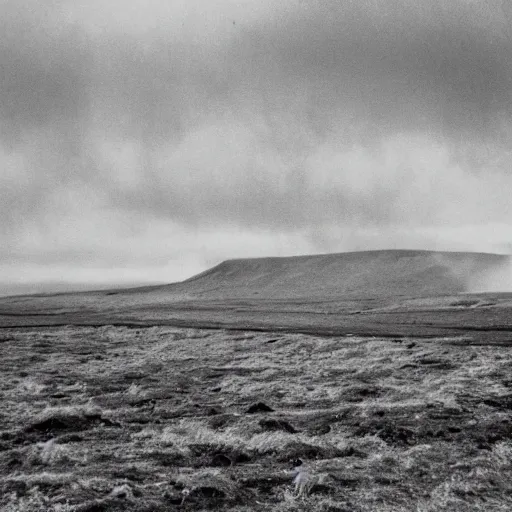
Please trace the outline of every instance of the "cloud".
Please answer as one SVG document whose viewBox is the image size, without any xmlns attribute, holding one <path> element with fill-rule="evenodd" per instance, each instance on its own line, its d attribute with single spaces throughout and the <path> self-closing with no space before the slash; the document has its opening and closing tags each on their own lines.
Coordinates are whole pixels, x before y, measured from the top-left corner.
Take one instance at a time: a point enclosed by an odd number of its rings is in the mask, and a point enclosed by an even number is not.
<svg viewBox="0 0 512 512">
<path fill-rule="evenodd" d="M 284 2 L 223 0 L 219 2 L 189 1 L 80 2 L 65 0 L 34 2 L 5 1 L 0 8 L 0 29 L 5 36 L 0 55 L 0 265 L 24 264 L 66 269 L 66 276 L 88 264 L 102 268 L 162 268 L 166 278 L 177 275 L 161 262 L 167 258 L 176 269 L 180 260 L 195 257 L 199 268 L 214 260 L 254 252 L 270 254 L 373 248 L 385 244 L 406 247 L 501 250 L 508 242 L 506 230 L 493 231 L 494 226 L 511 226 L 512 210 L 506 193 L 512 186 L 510 138 L 512 131 L 512 8 L 499 0 L 411 1 L 407 0 L 346 2 L 289 0 Z M 259 239 L 261 244 L 226 243 L 226 232 Z M 168 246 L 181 247 L 181 255 L 174 254 Z M 210 244 L 197 244 L 194 239 L 210 239 Z M 98 270 L 98 282 L 108 278 Z"/>
</svg>

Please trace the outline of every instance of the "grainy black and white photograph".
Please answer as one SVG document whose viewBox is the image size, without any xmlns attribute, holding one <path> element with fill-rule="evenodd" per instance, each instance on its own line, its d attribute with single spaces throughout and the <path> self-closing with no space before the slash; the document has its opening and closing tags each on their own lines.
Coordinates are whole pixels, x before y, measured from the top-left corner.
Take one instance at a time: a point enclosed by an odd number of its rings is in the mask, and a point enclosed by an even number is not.
<svg viewBox="0 0 512 512">
<path fill-rule="evenodd" d="M 511 512 L 512 499 L 512 1 L 491 0 L 0 0 L 0 511 L 5 512 L 120 512 L 215 511 L 238 512 Z"/>
</svg>

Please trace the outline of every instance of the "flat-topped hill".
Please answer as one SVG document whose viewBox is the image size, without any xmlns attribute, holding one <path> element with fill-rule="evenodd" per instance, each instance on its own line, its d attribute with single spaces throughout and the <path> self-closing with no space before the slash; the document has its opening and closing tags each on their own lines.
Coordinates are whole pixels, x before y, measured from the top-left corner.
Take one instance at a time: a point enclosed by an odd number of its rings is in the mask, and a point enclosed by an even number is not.
<svg viewBox="0 0 512 512">
<path fill-rule="evenodd" d="M 512 291 L 511 260 L 508 256 L 483 253 L 422 251 L 416 250 L 381 250 L 318 255 L 227 260 L 214 267 L 184 281 L 172 284 L 126 289 L 11 297 L 0 298 L 0 316 L 6 317 L 23 316 L 30 313 L 60 315 L 66 312 L 79 312 L 85 318 L 94 312 L 117 311 L 138 311 L 143 308 L 159 307 L 161 311 L 178 303 L 199 304 L 206 311 L 227 301 L 257 301 L 261 305 L 274 300 L 309 302 L 358 300 L 362 298 L 380 297 L 397 304 L 408 298 L 455 295 L 462 292 Z"/>
<path fill-rule="evenodd" d="M 509 256 L 481 253 L 420 251 L 412 250 L 382 250 L 293 257 L 277 257 L 229 260 L 183 282 L 161 287 L 159 291 L 184 294 L 196 298 L 322 298 L 346 296 L 418 296 L 447 294 L 484 290 L 486 282 L 509 263 Z"/>
<path fill-rule="evenodd" d="M 511 292 L 510 257 L 495 254 L 391 250 L 294 257 L 229 260 L 181 283 L 139 288 L 31 296 L 5 297 L 0 299 L 0 327 L 62 325 L 117 325 L 140 326 L 166 325 L 191 327 L 248 329 L 333 334 L 356 333 L 375 336 L 460 336 L 463 331 L 476 343 L 510 342 L 512 293 L 475 293 L 462 297 L 456 295 L 463 292 Z"/>
</svg>

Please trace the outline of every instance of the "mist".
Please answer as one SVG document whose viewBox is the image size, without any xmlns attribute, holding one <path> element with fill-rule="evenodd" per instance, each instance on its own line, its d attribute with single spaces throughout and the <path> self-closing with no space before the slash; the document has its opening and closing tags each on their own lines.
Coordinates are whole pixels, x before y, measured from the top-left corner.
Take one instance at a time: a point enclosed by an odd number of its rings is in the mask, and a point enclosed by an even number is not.
<svg viewBox="0 0 512 512">
<path fill-rule="evenodd" d="M 473 293 L 496 292 L 512 292 L 512 256 L 510 256 L 495 267 L 476 274 L 469 280 L 468 287 L 468 292 Z"/>
</svg>

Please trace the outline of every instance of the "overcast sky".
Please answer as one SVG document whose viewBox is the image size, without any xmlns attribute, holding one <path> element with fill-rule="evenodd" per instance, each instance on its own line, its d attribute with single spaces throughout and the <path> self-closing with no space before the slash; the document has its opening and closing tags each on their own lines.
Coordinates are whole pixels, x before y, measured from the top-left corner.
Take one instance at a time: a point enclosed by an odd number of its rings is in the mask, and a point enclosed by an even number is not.
<svg viewBox="0 0 512 512">
<path fill-rule="evenodd" d="M 382 248 L 416 248 L 510 253 L 512 246 L 512 2 L 505 0 L 122 0 L 0 0 L 0 295 L 19 292 L 177 281 L 228 258 L 332 252 Z"/>
</svg>

